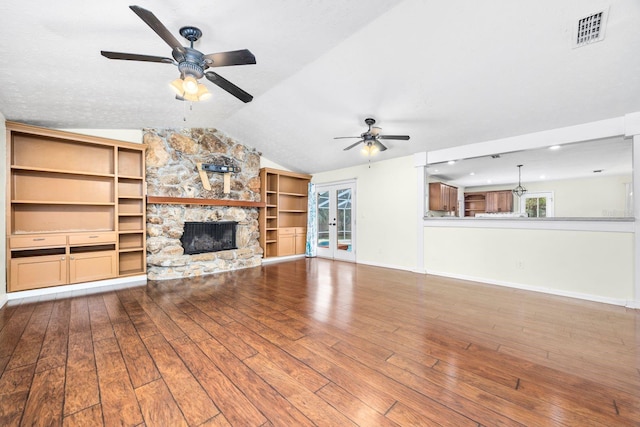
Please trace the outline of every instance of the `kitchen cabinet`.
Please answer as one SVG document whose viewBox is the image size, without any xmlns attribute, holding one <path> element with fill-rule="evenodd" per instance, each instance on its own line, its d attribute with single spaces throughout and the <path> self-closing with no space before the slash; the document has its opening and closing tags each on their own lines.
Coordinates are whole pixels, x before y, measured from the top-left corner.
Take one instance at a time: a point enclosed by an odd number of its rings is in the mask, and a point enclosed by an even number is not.
<svg viewBox="0 0 640 427">
<path fill-rule="evenodd" d="M 504 191 L 491 191 L 486 193 L 485 203 L 486 212 L 488 213 L 513 212 L 513 193 L 509 189 Z"/>
<path fill-rule="evenodd" d="M 441 182 L 429 183 L 429 210 L 436 211 L 446 211 L 448 212 L 457 211 L 457 204 L 458 190 L 457 188 Z"/>
</svg>

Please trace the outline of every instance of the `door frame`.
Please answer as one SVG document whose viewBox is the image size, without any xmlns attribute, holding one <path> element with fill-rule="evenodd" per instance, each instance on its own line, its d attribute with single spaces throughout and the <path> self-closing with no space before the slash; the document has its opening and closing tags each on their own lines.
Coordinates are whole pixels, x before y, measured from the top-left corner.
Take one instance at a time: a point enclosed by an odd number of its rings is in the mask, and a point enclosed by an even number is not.
<svg viewBox="0 0 640 427">
<path fill-rule="evenodd" d="M 351 200 L 351 251 L 337 250 L 337 227 L 330 227 L 331 234 L 329 247 L 325 248 L 317 247 L 317 256 L 319 257 L 352 262 L 356 262 L 356 234 L 356 199 L 357 183 L 356 179 L 347 180 L 323 183 L 315 185 L 315 198 L 317 204 L 318 194 L 323 191 L 335 191 L 348 186 L 352 189 Z M 316 238 L 319 231 L 316 222 Z M 318 221 L 319 215 L 316 215 L 316 221 Z"/>
</svg>

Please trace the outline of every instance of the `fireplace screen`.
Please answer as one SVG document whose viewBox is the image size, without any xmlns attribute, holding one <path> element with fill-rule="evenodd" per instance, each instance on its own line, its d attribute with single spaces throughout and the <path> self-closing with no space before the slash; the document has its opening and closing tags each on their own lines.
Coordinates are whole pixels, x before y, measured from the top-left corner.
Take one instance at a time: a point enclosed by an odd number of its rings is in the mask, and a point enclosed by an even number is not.
<svg viewBox="0 0 640 427">
<path fill-rule="evenodd" d="M 236 249 L 236 232 L 237 222 L 233 221 L 220 221 L 216 222 L 185 222 L 184 226 L 184 230 L 181 241 L 185 254 L 195 254 L 227 250 Z"/>
</svg>

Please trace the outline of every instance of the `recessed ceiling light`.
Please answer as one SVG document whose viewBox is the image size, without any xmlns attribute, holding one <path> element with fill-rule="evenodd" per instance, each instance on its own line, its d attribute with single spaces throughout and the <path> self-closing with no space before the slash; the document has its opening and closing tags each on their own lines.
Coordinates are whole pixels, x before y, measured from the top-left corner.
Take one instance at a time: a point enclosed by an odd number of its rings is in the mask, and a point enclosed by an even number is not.
<svg viewBox="0 0 640 427">
<path fill-rule="evenodd" d="M 540 175 L 540 179 L 544 179 L 547 177 L 544 175 Z"/>
<path fill-rule="evenodd" d="M 448 165 L 452 165 L 456 163 L 455 161 L 451 160 L 447 162 Z"/>
<path fill-rule="evenodd" d="M 562 147 L 559 145 L 552 145 L 554 146 L 550 146 L 549 149 L 552 150 L 558 150 Z"/>
<path fill-rule="evenodd" d="M 470 174 L 468 175 L 474 176 L 475 174 L 475 172 L 470 172 Z"/>
<path fill-rule="evenodd" d="M 492 182 L 492 180 L 490 179 L 486 181 L 488 182 L 486 183 L 491 184 Z"/>
</svg>

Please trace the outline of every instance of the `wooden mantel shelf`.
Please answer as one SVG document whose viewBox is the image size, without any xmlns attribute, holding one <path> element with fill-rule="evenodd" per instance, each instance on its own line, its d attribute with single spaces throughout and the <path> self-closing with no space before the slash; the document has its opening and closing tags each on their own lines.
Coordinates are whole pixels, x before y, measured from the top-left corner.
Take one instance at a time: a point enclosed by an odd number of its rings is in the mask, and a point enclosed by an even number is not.
<svg viewBox="0 0 640 427">
<path fill-rule="evenodd" d="M 197 205 L 220 206 L 247 207 L 251 207 L 262 208 L 266 206 L 265 202 L 244 201 L 240 200 L 219 199 L 190 198 L 155 196 L 147 196 L 147 204 L 164 204 L 187 205 Z"/>
</svg>

